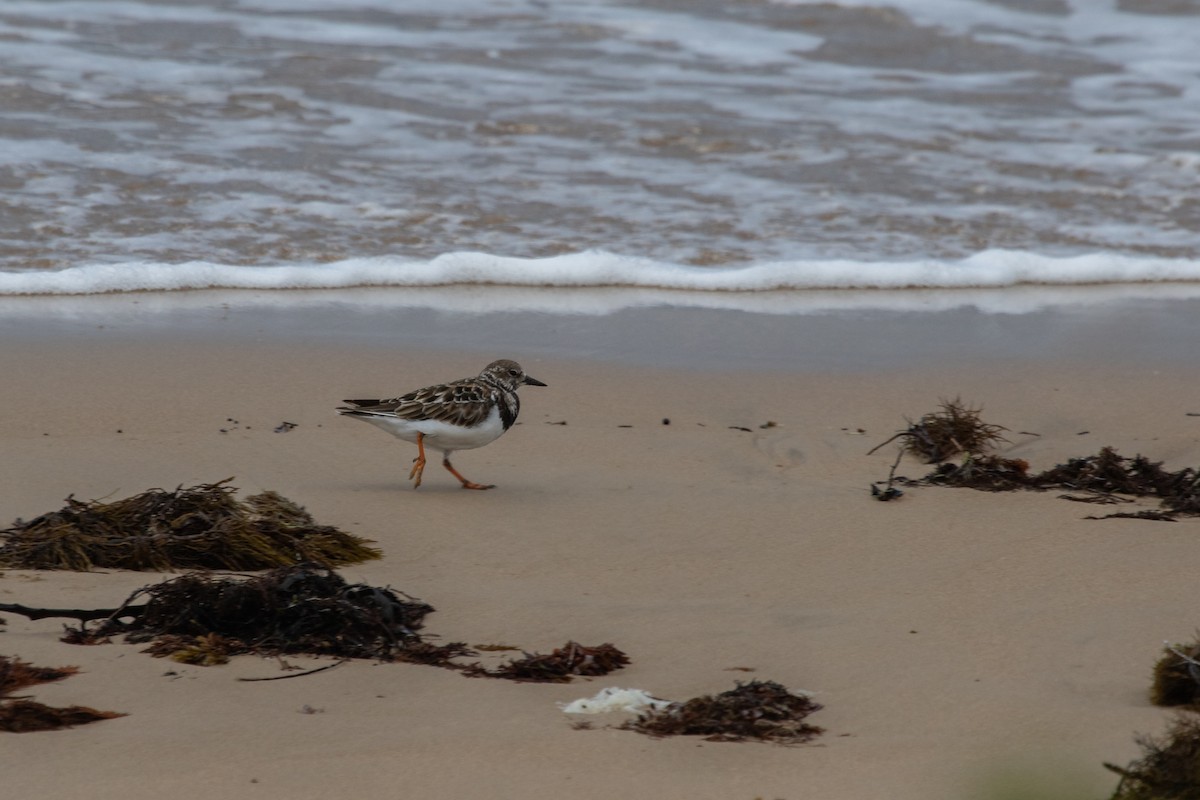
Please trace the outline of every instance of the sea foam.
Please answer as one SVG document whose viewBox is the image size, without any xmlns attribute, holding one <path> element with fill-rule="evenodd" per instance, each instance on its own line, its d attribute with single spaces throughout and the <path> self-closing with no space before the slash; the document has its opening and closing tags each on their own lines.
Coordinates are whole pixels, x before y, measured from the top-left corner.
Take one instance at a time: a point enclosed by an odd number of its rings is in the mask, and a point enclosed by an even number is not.
<svg viewBox="0 0 1200 800">
<path fill-rule="evenodd" d="M 474 252 L 449 253 L 426 261 L 394 257 L 354 258 L 331 263 L 246 266 L 196 261 L 177 263 L 144 262 L 87 264 L 58 270 L 0 271 L 0 295 L 68 295 L 200 289 L 343 289 L 367 287 L 435 287 L 456 286 L 653 289 L 698 292 L 767 292 L 793 290 L 950 289 L 1164 283 L 1200 283 L 1200 260 L 1143 257 L 1105 253 L 1060 257 L 1018 251 L 990 250 L 959 260 L 868 261 L 848 260 L 794 260 L 724 267 L 699 267 L 594 250 L 544 258 L 518 258 Z"/>
</svg>

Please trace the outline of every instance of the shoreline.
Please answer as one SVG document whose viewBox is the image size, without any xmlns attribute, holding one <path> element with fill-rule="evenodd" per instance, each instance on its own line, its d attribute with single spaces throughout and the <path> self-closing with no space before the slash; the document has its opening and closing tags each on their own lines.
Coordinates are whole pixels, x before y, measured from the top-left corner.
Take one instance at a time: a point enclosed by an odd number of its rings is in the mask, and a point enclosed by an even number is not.
<svg viewBox="0 0 1200 800">
<path fill-rule="evenodd" d="M 399 779 L 414 795 L 519 797 L 823 797 L 846 800 L 984 796 L 995 775 L 1051 771 L 1096 797 L 1116 786 L 1102 761 L 1124 764 L 1138 755 L 1134 734 L 1160 732 L 1171 714 L 1145 699 L 1162 640 L 1181 640 L 1197 629 L 1188 572 L 1200 549 L 1200 521 L 1083 520 L 1093 510 L 1043 493 L 996 494 L 939 488 L 913 490 L 897 503 L 871 501 L 869 484 L 886 477 L 895 451 L 865 452 L 949 395 L 984 405 L 984 418 L 1012 430 L 1003 452 L 1041 467 L 1109 445 L 1176 466 L 1200 463 L 1200 379 L 1169 358 L 1176 322 L 1160 318 L 1138 328 L 1136 314 L 1025 325 L 1000 317 L 946 318 L 808 318 L 767 336 L 807 334 L 831 343 L 834 358 L 821 357 L 817 343 L 789 338 L 765 353 L 804 346 L 774 369 L 746 349 L 765 334 L 736 312 L 644 313 L 641 325 L 616 314 L 548 330 L 555 340 L 522 350 L 549 321 L 531 316 L 349 315 L 334 337 L 311 317 L 281 321 L 233 309 L 227 323 L 158 325 L 41 322 L 0 346 L 0 438 L 8 457 L 0 513 L 9 519 L 57 510 L 68 493 L 85 500 L 236 477 L 240 496 L 270 488 L 306 507 L 317 520 L 377 541 L 384 559 L 338 570 L 350 580 L 395 587 L 435 606 L 425 628 L 447 641 L 503 643 L 545 653 L 571 639 L 590 646 L 609 641 L 630 655 L 631 665 L 603 678 L 556 686 L 476 680 L 417 665 L 357 662 L 295 681 L 241 684 L 235 678 L 278 674 L 275 661 L 244 656 L 223 667 L 192 667 L 155 659 L 124 643 L 83 648 L 59 643 L 61 621 L 9 618 L 0 632 L 0 652 L 46 666 L 79 664 L 83 674 L 29 691 L 48 705 L 80 704 L 130 715 L 66 731 L 9 737 L 12 790 L 22 795 L 156 797 L 199 785 L 235 798 L 390 792 Z M 418 492 L 405 484 L 412 447 L 333 414 L 343 396 L 400 390 L 473 373 L 495 355 L 513 356 L 549 387 L 522 390 L 522 416 L 514 429 L 489 447 L 456 455 L 455 467 L 495 490 L 466 493 L 434 463 Z M 576 731 L 557 706 L 610 686 L 635 687 L 675 701 L 724 691 L 753 678 L 813 693 L 824 709 L 808 718 L 827 732 L 803 748 L 651 738 L 610 728 L 625 717 L 595 718 L 596 730 Z M 9 570 L 0 579 L 0 597 L 27 605 L 103 607 L 164 576 L 103 571 L 85 574 Z M 1072 332 L 1056 345 L 1020 355 L 1010 349 L 1047 331 Z M 909 353 L 922 341 L 941 341 L 943 352 Z M 980 354 L 971 344 L 999 334 L 998 344 Z M 928 469 L 907 459 L 899 471 L 915 477 Z M 1120 333 L 1116 354 L 1095 331 Z"/>
<path fill-rule="evenodd" d="M 390 290 L 369 293 L 290 290 L 286 292 L 198 291 L 71 297 L 0 298 L 0 337 L 11 343 L 102 336 L 121 343 L 146 338 L 236 343 L 289 342 L 309 347 L 394 348 L 462 352 L 479 351 L 484 341 L 499 350 L 541 357 L 653 366 L 762 372 L 867 371 L 994 361 L 1190 363 L 1195 318 L 1200 317 L 1200 299 L 1160 295 L 1133 297 L 1121 294 L 1094 302 L 1081 301 L 1075 289 L 1058 304 L 996 302 L 996 298 L 1021 296 L 1012 290 L 925 292 L 846 292 L 856 300 L 839 308 L 759 305 L 714 307 L 666 305 L 658 294 L 645 305 L 625 304 L 638 293 L 613 292 L 623 300 L 565 305 L 530 298 L 604 295 L 589 291 L 519 290 L 516 303 L 492 302 L 496 287 L 430 291 Z M 872 302 L 883 297 L 907 298 L 900 306 Z"/>
</svg>

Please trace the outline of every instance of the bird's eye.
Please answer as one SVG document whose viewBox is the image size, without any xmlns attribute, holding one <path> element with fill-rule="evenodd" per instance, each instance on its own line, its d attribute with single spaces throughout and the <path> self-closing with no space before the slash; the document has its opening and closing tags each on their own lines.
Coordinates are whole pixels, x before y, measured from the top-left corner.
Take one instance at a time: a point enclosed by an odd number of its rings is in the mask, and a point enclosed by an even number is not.
<svg viewBox="0 0 1200 800">
<path fill-rule="evenodd" d="M 517 370 L 513 369 L 510 369 L 509 372 L 510 375 L 515 377 L 519 374 Z"/>
</svg>

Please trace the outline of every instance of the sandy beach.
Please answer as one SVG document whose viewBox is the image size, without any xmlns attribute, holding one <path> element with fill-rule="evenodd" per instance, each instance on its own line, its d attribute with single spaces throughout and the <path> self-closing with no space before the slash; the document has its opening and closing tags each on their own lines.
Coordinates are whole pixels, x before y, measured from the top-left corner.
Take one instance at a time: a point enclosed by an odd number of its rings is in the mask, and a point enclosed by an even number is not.
<svg viewBox="0 0 1200 800">
<path fill-rule="evenodd" d="M 1039 473 L 1110 448 L 1179 470 L 1200 470 L 1200 202 L 1200 105 L 1200 49 L 1180 31 L 1196 28 L 1197 3 L 1046 0 L 411 2 L 365 0 L 0 2 L 0 530 L 81 503 L 215 484 L 235 487 L 241 500 L 273 490 L 327 525 L 372 541 L 383 557 L 337 568 L 340 578 L 427 602 L 421 643 L 471 647 L 482 664 L 419 664 L 407 638 L 401 660 L 241 654 L 212 667 L 155 657 L 122 637 L 92 646 L 62 642 L 70 618 L 31 619 L 7 608 L 110 609 L 179 573 L 0 568 L 0 656 L 78 675 L 9 692 L 54 707 L 84 706 L 120 715 L 65 730 L 0 735 L 0 800 L 1097 800 L 1113 795 L 1118 774 L 1175 716 L 1148 696 L 1164 641 L 1191 644 L 1200 633 L 1193 569 L 1200 560 L 1200 519 L 1086 519 L 1158 507 L 1149 499 L 1109 506 L 1060 499 L 1061 491 L 999 493 L 910 484 L 895 503 L 873 499 L 899 452 L 891 436 L 956 397 L 1008 432 L 997 454 Z M 390 397 L 466 376 L 506 357 L 547 386 L 523 386 L 519 423 L 488 447 L 454 454 L 454 467 L 492 491 L 466 491 L 432 452 L 419 490 L 407 478 L 417 448 L 334 412 L 348 398 Z M 560 706 L 615 686 L 682 703 L 755 682 L 779 684 L 823 706 L 802 721 L 824 731 L 801 745 L 648 736 L 622 727 L 629 714 L 571 717 Z M 609 675 L 542 685 L 478 675 L 527 653 L 549 654 L 569 643 L 618 648 L 630 662 Z M 342 594 L 392 612 L 386 591 Z M 918 480 L 934 468 L 909 456 L 897 471 Z M 227 616 L 270 617 L 223 595 Z M 126 550 L 165 536 L 149 525 Z M 268 538 L 248 523 L 242 542 Z"/>
<path fill-rule="evenodd" d="M 132 644 L 76 647 L 58 641 L 63 622 L 4 615 L 0 652 L 46 666 L 79 665 L 81 675 L 28 692 L 49 705 L 81 704 L 129 716 L 64 731 L 2 737 L 9 796 L 138 800 L 186 793 L 228 797 L 663 798 L 827 798 L 831 800 L 1105 796 L 1116 783 L 1101 762 L 1126 763 L 1139 754 L 1134 733 L 1159 733 L 1170 715 L 1147 701 L 1150 671 L 1164 640 L 1189 640 L 1198 626 L 1190 575 L 1200 549 L 1200 521 L 1085 520 L 1095 507 L 1038 494 L 920 487 L 893 504 L 871 500 L 869 484 L 886 477 L 896 450 L 866 451 L 954 395 L 984 406 L 984 419 L 1011 429 L 1002 452 L 1043 469 L 1108 445 L 1180 468 L 1200 461 L 1200 386 L 1176 327 L 1110 327 L 1111 336 L 1050 336 L 1044 351 L 979 353 L 947 346 L 938 358 L 873 361 L 872 348 L 897 350 L 892 317 L 826 322 L 839 338 L 794 343 L 803 352 L 855 351 L 853 370 L 816 357 L 771 370 L 761 359 L 655 359 L 653 342 L 640 360 L 603 348 L 579 355 L 520 346 L 524 333 L 474 337 L 480 347 L 254 330 L 176 332 L 79 321 L 49 325 L 0 344 L 2 470 L 0 514 L 7 523 L 61 507 L 63 499 L 111 497 L 232 478 L 244 495 L 271 488 L 305 506 L 318 520 L 377 541 L 384 559 L 339 570 L 349 580 L 394 587 L 435 606 L 424 632 L 471 644 L 504 643 L 543 653 L 567 642 L 612 643 L 630 655 L 631 666 L 603 678 L 555 686 L 474 679 L 431 667 L 358 661 L 294 680 L 247 683 L 236 678 L 278 675 L 278 661 L 244 656 L 208 669 L 153 658 Z M 462 473 L 497 489 L 466 492 L 433 460 L 417 492 L 405 480 L 414 448 L 333 413 L 341 398 L 394 393 L 473 373 L 494 357 L 514 357 L 549 387 L 524 389 L 520 424 L 493 445 L 454 458 Z M 625 715 L 592 718 L 592 730 L 577 730 L 556 705 L 617 685 L 676 700 L 724 691 L 754 678 L 809 692 L 825 707 L 808 719 L 827 730 L 810 745 L 794 747 L 645 736 L 615 729 Z M 87 574 L 12 570 L 0 573 L 0 599 L 33 606 L 108 607 L 164 575 L 105 571 Z M 909 315 L 913 341 L 983 340 L 1022 327 L 1012 318 L 977 316 L 970 331 Z M 752 318 L 713 315 L 734 342 Z M 1041 786 L 1020 795 L 1001 795 L 1009 780 Z M 908 458 L 898 471 L 917 478 L 928 468 Z M 615 321 L 582 320 L 620 340 Z M 460 317 L 433 324 L 479 333 Z M 552 340 L 572 325 L 543 319 Z M 1096 331 L 1078 320 L 1048 330 Z M 317 667 L 327 660 L 288 657 L 288 663 Z"/>
</svg>

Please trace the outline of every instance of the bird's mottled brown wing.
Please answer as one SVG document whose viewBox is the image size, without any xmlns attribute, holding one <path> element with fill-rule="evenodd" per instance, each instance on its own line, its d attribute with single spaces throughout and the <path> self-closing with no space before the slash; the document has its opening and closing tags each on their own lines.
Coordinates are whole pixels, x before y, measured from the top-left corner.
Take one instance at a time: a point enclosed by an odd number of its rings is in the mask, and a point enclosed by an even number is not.
<svg viewBox="0 0 1200 800">
<path fill-rule="evenodd" d="M 377 400 L 345 400 L 356 407 L 352 411 L 363 413 L 385 413 L 404 419 L 416 420 L 427 419 L 462 425 L 472 425 L 482 422 L 490 412 L 494 389 L 480 383 L 473 378 L 452 383 L 423 388 L 396 398 Z"/>
</svg>

